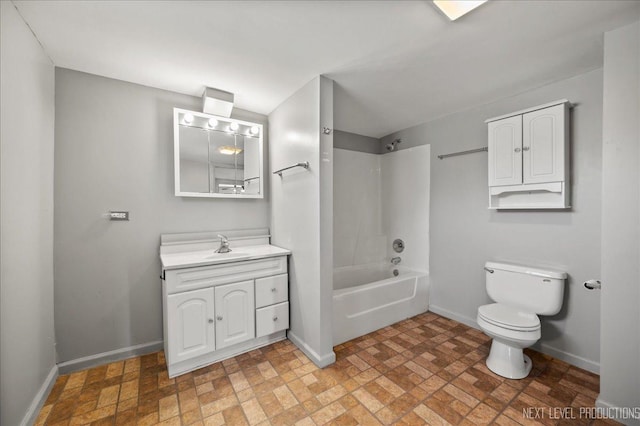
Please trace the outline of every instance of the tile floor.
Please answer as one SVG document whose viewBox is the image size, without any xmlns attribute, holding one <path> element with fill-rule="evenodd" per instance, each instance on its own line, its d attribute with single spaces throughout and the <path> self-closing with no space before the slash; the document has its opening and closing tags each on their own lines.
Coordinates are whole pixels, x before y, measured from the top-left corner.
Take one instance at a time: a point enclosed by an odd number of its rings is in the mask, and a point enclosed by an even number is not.
<svg viewBox="0 0 640 426">
<path fill-rule="evenodd" d="M 533 351 L 527 351 L 535 363 L 531 376 L 522 380 L 508 380 L 495 375 L 486 368 L 484 362 L 491 341 L 481 332 L 432 313 L 426 313 L 335 347 L 337 362 L 328 368 L 318 369 L 291 342 L 283 341 L 172 379 L 168 379 L 163 352 L 155 353 L 59 377 L 38 417 L 37 425 L 217 425 L 270 424 L 274 425 L 439 424 L 481 425 L 494 423 L 500 425 L 535 424 L 612 424 L 616 422 L 587 418 L 581 407 L 593 407 L 599 388 L 599 376 Z"/>
</svg>

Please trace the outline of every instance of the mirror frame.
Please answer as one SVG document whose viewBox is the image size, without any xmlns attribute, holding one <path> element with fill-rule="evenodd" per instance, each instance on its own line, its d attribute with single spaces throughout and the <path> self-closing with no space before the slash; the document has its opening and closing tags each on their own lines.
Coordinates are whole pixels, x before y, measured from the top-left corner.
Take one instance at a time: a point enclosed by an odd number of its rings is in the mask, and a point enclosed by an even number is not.
<svg viewBox="0 0 640 426">
<path fill-rule="evenodd" d="M 194 111 L 178 108 L 174 108 L 173 120 L 174 122 L 174 168 L 175 196 L 184 197 L 217 198 L 246 199 L 260 199 L 264 198 L 264 151 L 263 147 L 264 133 L 264 126 L 259 123 L 246 121 Z M 180 135 L 179 131 L 180 127 L 179 118 L 179 114 L 185 114 L 187 113 L 191 114 L 195 117 L 199 117 L 207 119 L 214 118 L 220 122 L 231 123 L 235 123 L 245 126 L 257 126 L 259 129 L 258 141 L 259 145 L 258 149 L 260 158 L 259 165 L 260 183 L 259 194 L 230 194 L 195 192 L 189 192 L 181 191 L 180 180 Z M 230 134 L 245 136 L 247 135 L 235 132 Z"/>
</svg>

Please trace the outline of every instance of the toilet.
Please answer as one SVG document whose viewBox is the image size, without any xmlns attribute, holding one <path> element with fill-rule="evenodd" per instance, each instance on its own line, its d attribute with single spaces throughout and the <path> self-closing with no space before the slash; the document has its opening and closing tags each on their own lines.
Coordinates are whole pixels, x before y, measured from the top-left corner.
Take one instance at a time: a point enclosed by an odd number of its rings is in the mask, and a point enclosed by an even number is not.
<svg viewBox="0 0 640 426">
<path fill-rule="evenodd" d="M 487 262 L 484 268 L 486 272 L 486 288 L 489 296 L 495 303 L 485 305 L 478 307 L 477 323 L 484 332 L 493 339 L 489 356 L 486 361 L 487 367 L 496 374 L 511 379 L 521 379 L 528 375 L 532 367 L 531 359 L 522 350 L 532 345 L 541 338 L 541 326 L 538 315 L 556 315 L 560 310 L 562 305 L 566 273 L 511 263 Z"/>
</svg>

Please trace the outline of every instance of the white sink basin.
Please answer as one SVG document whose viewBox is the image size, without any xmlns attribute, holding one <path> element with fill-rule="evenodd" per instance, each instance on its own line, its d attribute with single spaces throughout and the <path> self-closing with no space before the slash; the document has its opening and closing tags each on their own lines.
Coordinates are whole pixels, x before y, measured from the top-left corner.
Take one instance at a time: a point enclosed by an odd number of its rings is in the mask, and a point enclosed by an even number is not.
<svg viewBox="0 0 640 426">
<path fill-rule="evenodd" d="M 213 249 L 207 250 L 189 251 L 174 253 L 160 254 L 163 270 L 175 269 L 198 266 L 202 266 L 246 260 L 251 260 L 291 254 L 290 251 L 273 245 L 265 244 L 259 245 L 241 246 L 236 249 L 232 248 L 232 251 L 227 253 L 216 253 Z"/>
<path fill-rule="evenodd" d="M 230 258 L 236 259 L 250 256 L 250 254 L 245 252 L 240 252 L 230 251 L 232 252 L 222 253 L 217 253 L 215 252 L 204 258 L 213 260 L 218 259 L 232 259 Z"/>
</svg>

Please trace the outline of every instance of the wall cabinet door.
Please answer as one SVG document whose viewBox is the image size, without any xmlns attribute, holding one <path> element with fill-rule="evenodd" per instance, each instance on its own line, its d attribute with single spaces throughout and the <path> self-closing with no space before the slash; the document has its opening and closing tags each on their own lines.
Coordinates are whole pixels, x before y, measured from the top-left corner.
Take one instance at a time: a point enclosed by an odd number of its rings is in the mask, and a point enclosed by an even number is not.
<svg viewBox="0 0 640 426">
<path fill-rule="evenodd" d="M 247 281 L 243 282 L 235 283 L 215 287 L 216 335 L 216 346 L 218 350 L 247 340 L 255 338 L 255 314 L 254 291 L 254 281 Z"/>
<path fill-rule="evenodd" d="M 542 183 L 564 181 L 564 154 L 565 105 L 563 104 L 523 114 L 523 141 L 522 145 L 523 155 L 523 183 Z"/>
<path fill-rule="evenodd" d="M 213 288 L 206 288 L 167 296 L 168 334 L 169 362 L 173 363 L 182 361 L 208 353 L 215 350 L 214 298 Z"/>
<path fill-rule="evenodd" d="M 518 115 L 488 123 L 488 130 L 489 174 L 488 178 L 490 186 L 515 185 L 522 183 L 522 116 Z"/>
</svg>

